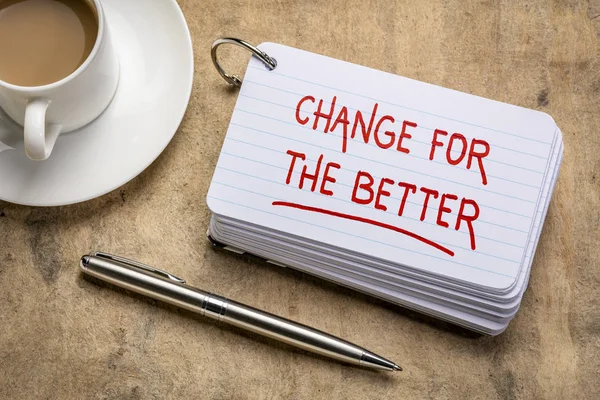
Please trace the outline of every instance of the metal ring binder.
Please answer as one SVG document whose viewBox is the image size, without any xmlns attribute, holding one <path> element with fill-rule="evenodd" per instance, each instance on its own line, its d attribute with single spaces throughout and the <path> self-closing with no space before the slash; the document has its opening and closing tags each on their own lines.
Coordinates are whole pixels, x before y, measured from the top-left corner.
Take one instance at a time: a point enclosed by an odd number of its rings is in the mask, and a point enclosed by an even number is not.
<svg viewBox="0 0 600 400">
<path fill-rule="evenodd" d="M 241 39 L 227 37 L 218 39 L 211 45 L 211 55 L 214 66 L 222 77 L 230 84 L 237 87 L 241 86 L 242 81 L 238 76 L 227 74 L 218 62 L 217 55 L 217 48 L 223 44 L 233 44 L 244 48 L 250 51 L 255 56 L 261 60 L 269 70 L 275 69 L 277 65 L 277 61 L 256 47 Z"/>
</svg>

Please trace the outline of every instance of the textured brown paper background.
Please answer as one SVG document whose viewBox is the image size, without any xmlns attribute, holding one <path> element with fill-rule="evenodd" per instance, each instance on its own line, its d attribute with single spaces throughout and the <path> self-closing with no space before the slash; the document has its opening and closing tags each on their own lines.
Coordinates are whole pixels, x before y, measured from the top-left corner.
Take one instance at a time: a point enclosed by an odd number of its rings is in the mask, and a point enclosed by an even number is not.
<svg viewBox="0 0 600 400">
<path fill-rule="evenodd" d="M 600 60 L 599 56 L 600 2 L 572 1 L 311 1 L 180 1 L 193 37 L 196 67 L 193 93 L 185 119 L 170 145 L 151 167 L 121 189 L 84 204 L 55 208 L 31 208 L 0 202 L 0 399 L 58 398 L 127 399 L 150 398 L 266 399 L 461 398 L 511 399 L 516 398 L 597 398 L 600 394 L 600 247 Z M 210 215 L 204 200 L 237 95 L 216 73 L 210 59 L 210 43 L 224 34 L 255 42 L 274 41 L 420 80 L 550 113 L 564 132 L 565 152 L 562 168 L 535 259 L 530 285 L 519 313 L 505 333 L 496 338 L 473 335 L 451 326 L 288 269 L 212 249 L 204 238 Z M 404 373 L 379 373 L 341 365 L 126 293 L 81 278 L 77 264 L 80 255 L 92 249 L 101 249 L 166 267 L 190 283 L 344 337 L 393 359 L 406 368 Z M 223 48 L 223 60 L 230 70 L 242 71 L 250 55 L 241 50 Z"/>
</svg>

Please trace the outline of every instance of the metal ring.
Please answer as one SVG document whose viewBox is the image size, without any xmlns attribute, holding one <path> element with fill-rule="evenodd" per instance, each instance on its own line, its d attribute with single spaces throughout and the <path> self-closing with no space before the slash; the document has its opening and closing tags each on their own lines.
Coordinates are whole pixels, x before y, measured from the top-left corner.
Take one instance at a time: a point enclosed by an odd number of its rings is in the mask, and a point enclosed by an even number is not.
<svg viewBox="0 0 600 400">
<path fill-rule="evenodd" d="M 233 44 L 244 48 L 250 51 L 255 56 L 261 60 L 269 70 L 275 69 L 277 65 L 277 61 L 256 47 L 240 39 L 234 38 L 220 38 L 213 43 L 211 49 L 211 55 L 214 66 L 222 77 L 230 84 L 237 87 L 241 86 L 242 81 L 238 76 L 227 74 L 220 65 L 217 59 L 217 48 L 223 44 Z"/>
</svg>

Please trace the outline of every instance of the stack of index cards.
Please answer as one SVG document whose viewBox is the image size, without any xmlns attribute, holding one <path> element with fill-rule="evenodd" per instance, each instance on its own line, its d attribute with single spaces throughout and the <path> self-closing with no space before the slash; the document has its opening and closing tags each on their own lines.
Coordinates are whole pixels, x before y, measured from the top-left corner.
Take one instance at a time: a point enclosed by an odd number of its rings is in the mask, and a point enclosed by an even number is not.
<svg viewBox="0 0 600 400">
<path fill-rule="evenodd" d="M 550 115 L 466 94 L 268 42 L 259 47 L 279 62 L 276 69 L 268 72 L 256 58 L 250 61 L 206 200 L 213 215 L 208 234 L 214 241 L 236 251 L 252 253 L 274 263 L 288 266 L 492 336 L 502 332 L 517 312 L 528 281 L 534 255 L 563 154 L 562 134 Z"/>
</svg>

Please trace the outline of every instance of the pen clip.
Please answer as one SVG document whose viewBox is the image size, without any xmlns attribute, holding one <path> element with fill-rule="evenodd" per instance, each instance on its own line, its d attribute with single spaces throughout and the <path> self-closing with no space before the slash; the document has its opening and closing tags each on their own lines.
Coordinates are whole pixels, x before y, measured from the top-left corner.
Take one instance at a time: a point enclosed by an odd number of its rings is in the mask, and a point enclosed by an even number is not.
<svg viewBox="0 0 600 400">
<path fill-rule="evenodd" d="M 130 266 L 145 270 L 154 274 L 174 281 L 182 284 L 186 284 L 185 280 L 167 272 L 133 260 L 128 259 L 118 256 L 98 251 L 93 253 L 90 255 L 117 261 Z"/>
</svg>

